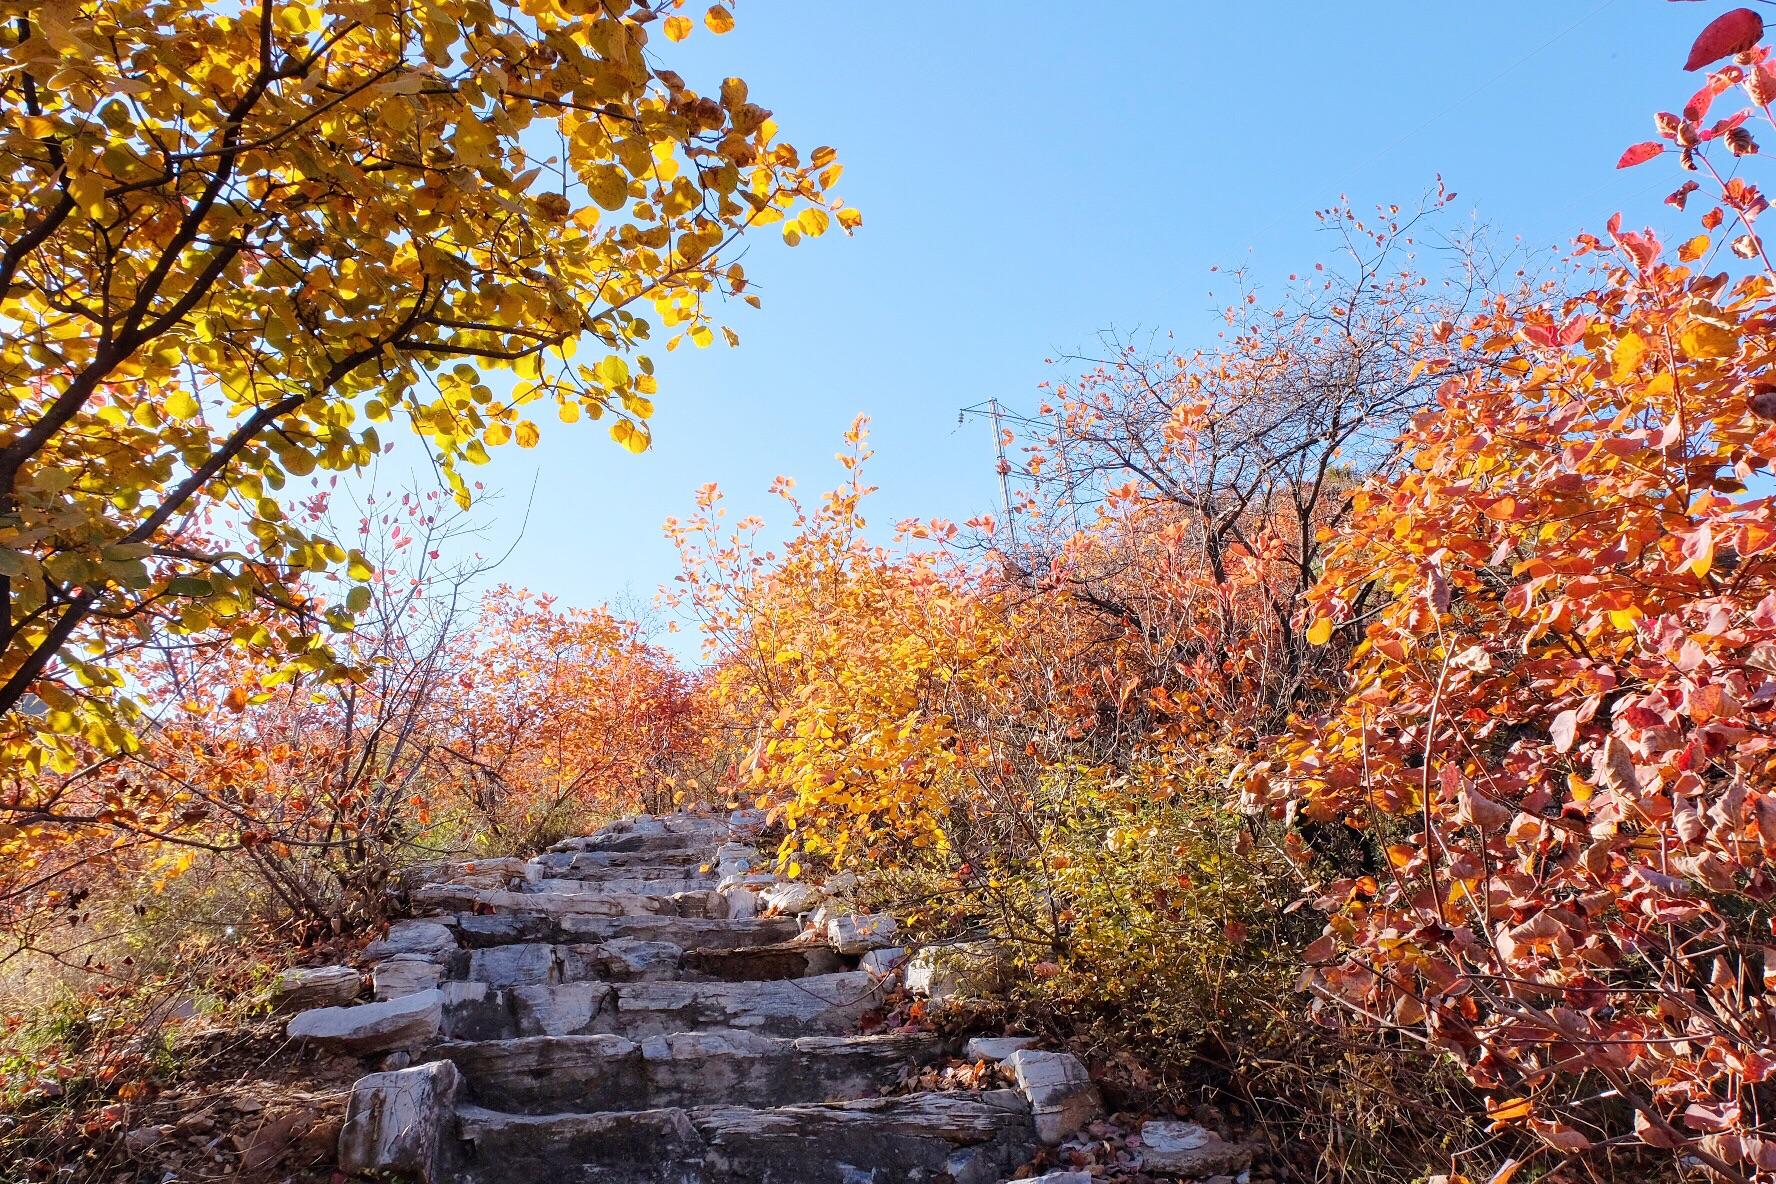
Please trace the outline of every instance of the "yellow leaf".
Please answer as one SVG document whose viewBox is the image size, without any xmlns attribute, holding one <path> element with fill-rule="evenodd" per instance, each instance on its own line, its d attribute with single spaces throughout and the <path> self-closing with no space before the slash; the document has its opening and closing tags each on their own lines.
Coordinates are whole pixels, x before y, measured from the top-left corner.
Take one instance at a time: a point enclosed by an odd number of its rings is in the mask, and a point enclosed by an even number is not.
<svg viewBox="0 0 1776 1184">
<path fill-rule="evenodd" d="M 584 184 L 595 202 L 606 210 L 619 210 L 628 198 L 628 175 L 616 165 L 600 164 L 585 171 Z"/>
<path fill-rule="evenodd" d="M 1614 350 L 1613 358 L 1612 377 L 1618 383 L 1624 381 L 1634 373 L 1647 351 L 1646 341 L 1635 333 L 1629 332 L 1619 340 Z"/>
<path fill-rule="evenodd" d="M 650 440 L 646 430 L 627 419 L 618 419 L 610 428 L 611 438 L 633 453 L 639 454 L 647 450 Z"/>
<path fill-rule="evenodd" d="M 664 32 L 668 39 L 674 42 L 682 42 L 692 33 L 693 25 L 690 19 L 681 15 L 675 15 L 666 18 L 664 22 Z"/>
<path fill-rule="evenodd" d="M 85 215 L 94 218 L 102 218 L 107 211 L 104 197 L 105 179 L 97 174 L 86 173 L 72 179 L 68 184 L 68 194 Z"/>
<path fill-rule="evenodd" d="M 1733 332 L 1726 328 L 1707 321 L 1698 320 L 1692 323 L 1680 336 L 1680 343 L 1686 355 L 1692 358 L 1706 358 L 1727 357 L 1736 352 L 1738 344 L 1737 338 Z"/>
<path fill-rule="evenodd" d="M 706 26 L 713 32 L 719 35 L 729 32 L 734 26 L 734 20 L 730 12 L 723 6 L 718 4 L 710 7 L 707 11 L 704 18 Z"/>
<path fill-rule="evenodd" d="M 197 416 L 201 408 L 189 391 L 179 388 L 167 399 L 166 413 L 177 420 L 188 420 Z"/>
<path fill-rule="evenodd" d="M 538 443 L 540 436 L 537 426 L 528 419 L 519 423 L 515 433 L 518 445 L 522 448 L 532 448 Z"/>
<path fill-rule="evenodd" d="M 1307 639 L 1310 644 L 1318 646 L 1326 644 L 1331 638 L 1333 627 L 1330 618 L 1317 618 L 1310 627 L 1307 634 Z"/>
</svg>

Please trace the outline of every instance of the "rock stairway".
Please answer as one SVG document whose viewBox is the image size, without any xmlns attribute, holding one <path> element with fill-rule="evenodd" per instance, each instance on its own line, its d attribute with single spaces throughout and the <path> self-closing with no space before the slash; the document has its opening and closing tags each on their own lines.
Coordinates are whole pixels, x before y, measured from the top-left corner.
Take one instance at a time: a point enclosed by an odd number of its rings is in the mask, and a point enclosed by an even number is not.
<svg viewBox="0 0 1776 1184">
<path fill-rule="evenodd" d="M 803 889 L 755 871 L 751 817 L 643 816 L 564 843 L 530 861 L 499 859 L 416 870 L 405 884 L 416 913 L 367 950 L 377 1002 L 351 1003 L 359 979 L 334 967 L 300 973 L 285 985 L 290 1004 L 309 1006 L 290 1021 L 290 1035 L 341 1052 L 380 1058 L 383 1069 L 361 1079 L 352 1091 L 339 1154 L 345 1171 L 489 1184 L 994 1184 L 1097 1113 L 1097 1097 L 1077 1060 L 1064 1054 L 1007 1050 L 1020 1089 L 886 1095 L 910 1068 L 957 1051 L 932 1034 L 860 1035 L 861 1017 L 880 1002 L 891 920 L 815 911 L 811 919 L 759 911 L 815 903 Z"/>
</svg>

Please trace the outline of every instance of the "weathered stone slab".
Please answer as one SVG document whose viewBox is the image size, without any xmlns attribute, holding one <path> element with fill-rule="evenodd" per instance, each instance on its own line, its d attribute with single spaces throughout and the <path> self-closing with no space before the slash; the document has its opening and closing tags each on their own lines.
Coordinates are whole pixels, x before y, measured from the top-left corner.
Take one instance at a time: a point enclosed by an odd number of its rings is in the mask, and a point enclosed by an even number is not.
<svg viewBox="0 0 1776 1184">
<path fill-rule="evenodd" d="M 859 968 L 879 977 L 884 977 L 901 972 L 908 958 L 908 951 L 903 947 L 893 946 L 868 951 L 860 959 Z"/>
<path fill-rule="evenodd" d="M 513 857 L 495 857 L 485 859 L 432 863 L 401 869 L 396 878 L 401 889 L 410 892 L 426 883 L 459 882 L 484 887 L 501 887 L 513 881 L 523 881 L 527 875 L 525 860 Z"/>
<path fill-rule="evenodd" d="M 788 980 L 702 983 L 672 982 L 622 984 L 616 987 L 616 1008 L 600 1020 L 618 1025 L 614 1029 L 632 1037 L 714 1028 L 731 1028 L 776 1035 L 833 1034 L 854 1032 L 862 1016 L 876 1001 L 875 985 L 868 975 L 851 972 Z"/>
<path fill-rule="evenodd" d="M 614 1031 L 614 1016 L 602 1025 L 595 1026 L 610 1010 L 614 1002 L 613 988 L 609 983 L 578 982 L 549 986 L 519 986 L 504 992 L 510 1008 L 513 1022 L 512 1036 L 562 1036 Z"/>
<path fill-rule="evenodd" d="M 793 918 L 732 919 L 724 918 L 679 918 L 654 915 L 615 917 L 569 914 L 561 916 L 460 914 L 449 921 L 465 947 L 478 948 L 521 941 L 560 943 L 594 943 L 620 939 L 667 942 L 685 949 L 767 944 L 790 940 L 801 931 Z"/>
<path fill-rule="evenodd" d="M 957 1184 L 997 1184 L 1035 1151 L 1028 1110 L 1013 1091 L 993 1091 L 983 1094 L 927 1093 L 822 1106 L 799 1106 L 762 1110 L 729 1107 L 691 1112 L 695 1128 L 708 1143 L 706 1181 L 719 1184 L 761 1181 L 795 1181 L 799 1184 L 918 1184 L 945 1179 Z"/>
<path fill-rule="evenodd" d="M 383 959 L 374 965 L 371 973 L 374 998 L 381 1002 L 433 989 L 438 986 L 444 971 L 439 964 L 421 955 L 405 954 Z"/>
<path fill-rule="evenodd" d="M 1030 1103 L 1038 1136 L 1047 1144 L 1057 1144 L 1102 1113 L 1101 1099 L 1082 1062 L 1069 1053 L 1024 1049 L 1012 1053 L 1003 1062 L 1013 1073 L 1020 1089 Z"/>
<path fill-rule="evenodd" d="M 822 894 L 810 884 L 794 881 L 784 881 L 761 893 L 761 900 L 767 908 L 783 915 L 798 915 L 809 911 L 818 906 L 822 899 Z"/>
<path fill-rule="evenodd" d="M 844 963 L 835 951 L 828 946 L 799 942 L 785 942 L 763 946 L 693 950 L 684 955 L 684 970 L 692 975 L 727 981 L 790 979 L 835 973 L 844 969 Z"/>
<path fill-rule="evenodd" d="M 572 1036 L 544 1036 L 473 1042 L 452 1042 L 435 1046 L 428 1055 L 453 1062 L 467 1080 L 470 1097 L 483 1106 L 520 1113 L 635 1109 L 646 1108 L 647 1085 L 640 1046 L 619 1036 L 601 1034 Z"/>
<path fill-rule="evenodd" d="M 975 1037 L 968 1040 L 964 1048 L 964 1060 L 1001 1062 L 1015 1053 L 1034 1047 L 1037 1042 L 1035 1037 Z"/>
<path fill-rule="evenodd" d="M 853 1099 L 872 1095 L 895 1082 L 910 1063 L 932 1059 L 941 1051 L 941 1039 L 931 1034 L 831 1037 L 775 1038 L 737 1031 L 710 1031 L 654 1036 L 643 1042 L 648 1105 L 738 1105 L 762 1107 Z"/>
<path fill-rule="evenodd" d="M 463 977 L 470 981 L 484 982 L 495 988 L 523 985 L 543 985 L 563 981 L 563 964 L 559 948 L 549 943 L 515 943 L 469 951 Z"/>
<path fill-rule="evenodd" d="M 530 889 L 539 893 L 622 895 L 670 895 L 683 892 L 706 891 L 717 887 L 717 882 L 712 877 L 674 875 L 668 876 L 643 876 L 631 875 L 593 878 L 543 878 L 534 882 Z"/>
<path fill-rule="evenodd" d="M 824 1105 L 801 1105 L 765 1110 L 736 1107 L 523 1115 L 459 1106 L 459 1131 L 474 1153 L 458 1178 L 471 1184 L 522 1184 L 561 1179 L 560 1164 L 573 1164 L 572 1184 L 884 1184 L 996 1184 L 1029 1158 L 1036 1146 L 1026 1104 L 1013 1090 L 984 1093 L 933 1093 Z"/>
<path fill-rule="evenodd" d="M 364 956 L 369 962 L 400 955 L 416 955 L 439 960 L 456 947 L 456 938 L 452 930 L 443 923 L 427 920 L 401 920 L 393 923 L 385 937 L 371 943 L 365 948 Z"/>
<path fill-rule="evenodd" d="M 905 983 L 910 992 L 927 996 L 934 1002 L 955 998 L 978 996 L 994 989 L 1002 979 L 999 948 L 991 942 L 963 942 L 920 949 L 909 958 L 905 968 Z"/>
<path fill-rule="evenodd" d="M 459 1134 L 471 1155 L 456 1179 L 467 1184 L 535 1184 L 563 1180 L 576 1184 L 706 1184 L 713 1179 L 703 1168 L 707 1146 L 683 1109 L 526 1115 L 462 1106 L 458 1108 Z M 572 1164 L 571 1176 L 563 1176 L 562 1164 Z"/>
<path fill-rule="evenodd" d="M 353 1175 L 392 1173 L 431 1184 L 450 1178 L 449 1156 L 460 1077 L 455 1066 L 446 1061 L 362 1077 L 352 1088 L 339 1141 L 339 1168 Z"/>
<path fill-rule="evenodd" d="M 296 1011 L 308 1008 L 343 1005 L 355 999 L 362 987 L 362 978 L 358 971 L 349 966 L 336 965 L 310 968 L 291 968 L 280 973 L 272 992 L 272 1003 L 279 1011 Z"/>
<path fill-rule="evenodd" d="M 827 923 L 826 936 L 829 943 L 842 954 L 861 955 L 872 949 L 891 946 L 898 927 L 895 917 L 886 913 L 871 914 L 846 914 L 833 917 Z"/>
<path fill-rule="evenodd" d="M 1251 1148 L 1242 1144 L 1227 1142 L 1200 1124 L 1184 1121 L 1148 1121 L 1140 1131 L 1141 1146 L 1136 1153 L 1141 1170 L 1149 1174 L 1182 1177 L 1197 1177 L 1239 1173 L 1250 1164 L 1253 1153 Z"/>
<path fill-rule="evenodd" d="M 390 1001 L 347 1007 L 328 1007 L 305 1011 L 291 1019 L 286 1030 L 291 1039 L 311 1042 L 337 1051 L 359 1055 L 423 1046 L 438 1035 L 442 1021 L 443 995 L 434 989 Z"/>
<path fill-rule="evenodd" d="M 559 948 L 563 967 L 561 981 L 568 982 L 590 980 L 614 982 L 673 978 L 681 968 L 686 953 L 678 945 L 662 941 L 647 941 L 631 938 L 615 938 L 605 942 L 568 945 Z"/>
</svg>

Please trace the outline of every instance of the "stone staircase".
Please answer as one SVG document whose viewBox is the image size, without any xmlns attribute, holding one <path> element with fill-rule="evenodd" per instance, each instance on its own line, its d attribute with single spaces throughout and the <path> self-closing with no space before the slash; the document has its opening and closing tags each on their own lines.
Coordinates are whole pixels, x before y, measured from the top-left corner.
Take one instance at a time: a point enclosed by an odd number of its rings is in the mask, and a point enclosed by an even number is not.
<svg viewBox="0 0 1776 1184">
<path fill-rule="evenodd" d="M 757 820 L 743 814 L 643 816 L 564 843 L 529 861 L 502 859 L 421 869 L 405 884 L 416 914 L 367 950 L 377 1002 L 354 1003 L 360 979 L 332 968 L 295 973 L 284 985 L 288 1005 L 310 1005 L 288 1024 L 291 1037 L 381 1064 L 353 1087 L 339 1149 L 343 1171 L 486 1184 L 995 1184 L 1098 1113 L 1097 1096 L 1078 1061 L 1064 1054 L 1005 1048 L 1018 1089 L 888 1094 L 911 1068 L 958 1051 L 929 1034 L 857 1034 L 889 983 L 891 919 L 851 916 L 763 873 L 749 840 Z M 813 915 L 770 915 L 778 905 L 806 905 Z"/>
</svg>

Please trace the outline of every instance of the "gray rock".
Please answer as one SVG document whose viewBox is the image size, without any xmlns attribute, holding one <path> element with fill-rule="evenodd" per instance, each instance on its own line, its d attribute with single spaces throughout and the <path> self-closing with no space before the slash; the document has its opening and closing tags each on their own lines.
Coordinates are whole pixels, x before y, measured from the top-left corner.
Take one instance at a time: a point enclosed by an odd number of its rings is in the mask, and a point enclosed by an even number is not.
<svg viewBox="0 0 1776 1184">
<path fill-rule="evenodd" d="M 348 966 L 335 965 L 323 967 L 287 969 L 280 974 L 273 989 L 272 1002 L 279 1011 L 293 1011 L 316 1007 L 342 1005 L 355 999 L 361 988 L 362 978 L 358 971 Z"/>
<path fill-rule="evenodd" d="M 457 946 L 456 939 L 450 928 L 438 922 L 425 920 L 402 920 L 393 923 L 385 937 L 368 945 L 364 952 L 365 960 L 374 961 L 400 955 L 418 955 L 439 961 Z"/>
<path fill-rule="evenodd" d="M 833 917 L 828 921 L 825 932 L 828 942 L 842 954 L 860 955 L 872 949 L 890 946 L 898 926 L 894 917 L 886 912 L 868 915 L 848 914 Z"/>
<path fill-rule="evenodd" d="M 557 947 L 546 943 L 518 943 L 470 951 L 467 973 L 468 980 L 486 983 L 495 988 L 522 985 L 543 985 L 561 982 L 563 978 L 563 963 Z"/>
<path fill-rule="evenodd" d="M 1184 1177 L 1198 1177 L 1238 1173 L 1250 1164 L 1253 1152 L 1249 1146 L 1225 1141 L 1202 1125 L 1192 1122 L 1168 1120 L 1147 1122 L 1140 1131 L 1141 1146 L 1136 1153 L 1141 1171 L 1151 1174 Z"/>
<path fill-rule="evenodd" d="M 442 1022 L 443 996 L 441 990 L 433 989 L 390 1001 L 347 1007 L 328 1007 L 305 1011 L 292 1018 L 286 1029 L 290 1039 L 310 1042 L 336 1051 L 361 1055 L 422 1046 L 437 1037 Z"/>
<path fill-rule="evenodd" d="M 1011 1053 L 1003 1062 L 1013 1073 L 1020 1089 L 1030 1103 L 1038 1136 L 1043 1142 L 1052 1145 L 1060 1142 L 1102 1113 L 1101 1099 L 1083 1064 L 1072 1054 L 1025 1049 Z"/>
<path fill-rule="evenodd" d="M 442 967 L 427 958 L 417 955 L 399 955 L 376 962 L 371 971 L 374 999 L 385 1001 L 437 988 L 442 975 Z"/>
<path fill-rule="evenodd" d="M 1085 1171 L 1070 1171 L 1063 1170 L 1050 1172 L 1025 1180 L 1020 1184 L 1092 1184 L 1092 1175 Z"/>
<path fill-rule="evenodd" d="M 975 1037 L 968 1040 L 964 1049 L 964 1059 L 971 1061 L 1003 1061 L 1015 1053 L 1032 1048 L 1038 1041 L 1033 1037 Z"/>
<path fill-rule="evenodd" d="M 881 977 L 899 973 L 907 959 L 907 951 L 904 947 L 892 946 L 868 951 L 860 958 L 859 969 Z"/>
<path fill-rule="evenodd" d="M 648 941 L 632 938 L 616 938 L 600 943 L 561 946 L 562 981 L 627 981 L 669 978 L 678 971 L 686 952 L 670 942 Z"/>
<path fill-rule="evenodd" d="M 346 1117 L 339 1138 L 339 1168 L 349 1174 L 400 1173 L 429 1184 L 451 1178 L 447 1158 L 461 1078 L 455 1065 L 445 1060 L 410 1068 L 368 1075 L 354 1084 L 348 1101 Z"/>
</svg>

